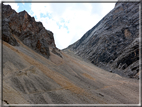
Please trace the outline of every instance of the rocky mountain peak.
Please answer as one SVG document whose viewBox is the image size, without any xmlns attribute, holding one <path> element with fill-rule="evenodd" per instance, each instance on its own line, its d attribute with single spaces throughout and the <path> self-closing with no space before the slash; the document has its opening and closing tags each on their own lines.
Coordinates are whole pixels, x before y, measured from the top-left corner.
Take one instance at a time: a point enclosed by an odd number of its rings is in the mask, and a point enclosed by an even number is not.
<svg viewBox="0 0 142 107">
<path fill-rule="evenodd" d="M 2 5 L 2 18 L 3 16 L 2 23 L 3 28 L 2 39 L 5 41 L 14 46 L 18 46 L 18 43 L 16 39 L 14 38 L 16 37 L 23 42 L 23 43 L 37 52 L 48 58 L 50 54 L 49 49 L 50 48 L 56 48 L 56 46 L 54 40 L 53 33 L 50 31 L 45 29 L 42 23 L 40 22 L 36 22 L 33 16 L 32 18 L 25 10 L 21 12 L 18 13 L 14 10 L 8 5 Z"/>
<path fill-rule="evenodd" d="M 23 17 L 25 20 L 28 20 L 28 17 L 30 19 L 31 18 L 29 14 L 24 10 L 24 11 L 19 12 L 19 16 Z"/>
<path fill-rule="evenodd" d="M 6 18 L 9 18 L 11 14 L 16 14 L 17 12 L 16 11 L 12 9 L 10 5 L 6 5 L 2 4 L 2 16 Z"/>
</svg>

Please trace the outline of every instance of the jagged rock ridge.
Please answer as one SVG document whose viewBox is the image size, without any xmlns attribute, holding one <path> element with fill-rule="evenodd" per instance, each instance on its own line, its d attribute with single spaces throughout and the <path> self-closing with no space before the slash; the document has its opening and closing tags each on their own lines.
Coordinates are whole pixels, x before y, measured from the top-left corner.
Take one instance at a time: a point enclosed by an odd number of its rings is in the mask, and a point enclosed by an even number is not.
<svg viewBox="0 0 142 107">
<path fill-rule="evenodd" d="M 113 10 L 108 13 L 100 22 L 87 32 L 84 34 L 82 38 L 67 48 L 75 52 L 75 53 L 83 58 L 90 60 L 92 63 L 106 70 L 117 73 L 124 76 L 134 77 L 138 77 L 137 75 L 139 71 L 139 2 L 128 3 L 124 2 L 125 3 L 117 2 Z"/>
<path fill-rule="evenodd" d="M 36 22 L 33 16 L 32 18 L 26 11 L 23 11 L 18 13 L 14 10 L 8 5 L 2 5 L 2 29 L 2 40 L 3 40 L 14 46 L 18 46 L 18 42 L 16 41 L 15 36 L 19 38 L 23 43 L 37 52 L 41 54 L 47 58 L 49 58 L 50 53 L 49 51 L 49 47 L 54 48 L 56 48 L 53 36 L 53 33 L 50 31 L 45 29 L 42 24 L 41 22 Z"/>
</svg>

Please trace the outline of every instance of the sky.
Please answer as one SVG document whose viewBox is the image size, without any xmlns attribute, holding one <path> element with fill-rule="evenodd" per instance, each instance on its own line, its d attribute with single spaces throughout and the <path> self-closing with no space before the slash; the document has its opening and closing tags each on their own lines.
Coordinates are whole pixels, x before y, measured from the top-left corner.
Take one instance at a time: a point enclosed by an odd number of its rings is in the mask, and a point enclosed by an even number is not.
<svg viewBox="0 0 142 107">
<path fill-rule="evenodd" d="M 3 3 L 11 5 L 12 9 L 13 9 L 17 12 L 23 11 L 24 10 L 28 12 L 28 14 L 35 18 L 36 21 L 38 22 L 38 21 L 42 22 L 44 27 L 48 30 L 52 31 L 53 33 L 54 38 L 55 42 L 57 48 L 62 49 L 66 48 L 67 47 L 78 40 L 89 30 L 94 26 L 108 13 L 114 8 L 115 4 L 116 3 L 28 3 L 21 2 L 17 3 Z"/>
</svg>

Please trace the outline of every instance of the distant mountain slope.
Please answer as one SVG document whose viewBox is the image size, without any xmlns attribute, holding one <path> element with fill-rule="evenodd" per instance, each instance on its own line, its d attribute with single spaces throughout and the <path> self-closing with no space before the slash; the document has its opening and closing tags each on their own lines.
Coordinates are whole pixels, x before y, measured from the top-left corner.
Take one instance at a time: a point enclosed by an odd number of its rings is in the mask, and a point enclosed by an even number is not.
<svg viewBox="0 0 142 107">
<path fill-rule="evenodd" d="M 139 81 L 137 80 L 125 78 L 120 76 L 116 74 L 107 72 L 91 64 L 92 63 L 87 63 L 76 58 L 71 55 L 61 52 L 62 58 L 56 55 L 51 52 L 49 59 L 42 56 L 18 41 L 19 46 L 13 46 L 3 41 L 3 102 L 10 104 L 139 104 Z"/>
<path fill-rule="evenodd" d="M 108 13 L 100 22 L 87 32 L 84 34 L 82 38 L 73 44 L 71 45 L 66 49 L 65 50 L 70 49 L 68 50 L 74 51 L 75 54 L 82 57 L 82 58 L 90 60 L 92 63 L 108 71 L 117 73 L 124 76 L 134 77 L 138 78 L 139 66 L 139 40 L 140 42 L 139 35 L 139 2 L 128 3 L 124 2 L 124 3 L 117 2 L 113 10 Z"/>
</svg>

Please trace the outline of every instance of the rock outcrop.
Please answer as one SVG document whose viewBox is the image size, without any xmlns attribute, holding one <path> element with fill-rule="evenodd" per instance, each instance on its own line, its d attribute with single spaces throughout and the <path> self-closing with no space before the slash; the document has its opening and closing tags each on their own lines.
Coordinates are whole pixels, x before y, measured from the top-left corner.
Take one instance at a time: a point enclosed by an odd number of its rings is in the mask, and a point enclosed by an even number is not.
<svg viewBox="0 0 142 107">
<path fill-rule="evenodd" d="M 18 44 L 14 36 L 18 37 L 23 43 L 29 47 L 47 58 L 49 58 L 50 53 L 49 51 L 49 47 L 56 48 L 53 36 L 53 33 L 50 31 L 45 29 L 42 24 L 41 22 L 36 22 L 33 16 L 32 18 L 26 11 L 23 11 L 18 13 L 14 10 L 8 5 L 2 5 L 2 29 L 2 40 L 3 40 L 14 46 L 18 46 Z"/>
<path fill-rule="evenodd" d="M 82 58 L 90 60 L 92 63 L 108 71 L 117 73 L 124 76 L 135 77 L 136 75 L 139 71 L 139 38 L 139 2 L 127 3 L 125 2 L 123 3 L 117 2 L 113 10 L 108 13 L 100 22 L 87 32 L 84 34 L 82 38 L 67 48 L 75 52 L 77 55 L 82 57 Z"/>
</svg>

